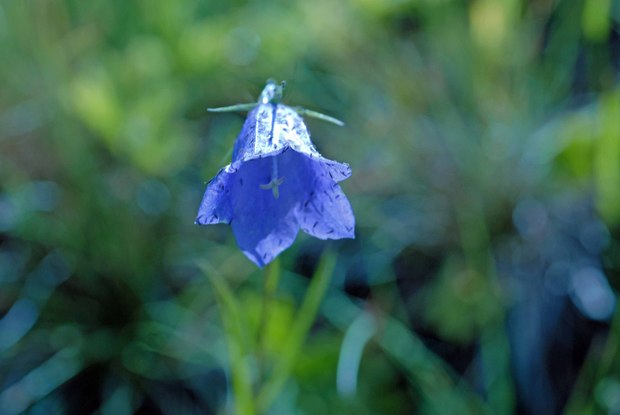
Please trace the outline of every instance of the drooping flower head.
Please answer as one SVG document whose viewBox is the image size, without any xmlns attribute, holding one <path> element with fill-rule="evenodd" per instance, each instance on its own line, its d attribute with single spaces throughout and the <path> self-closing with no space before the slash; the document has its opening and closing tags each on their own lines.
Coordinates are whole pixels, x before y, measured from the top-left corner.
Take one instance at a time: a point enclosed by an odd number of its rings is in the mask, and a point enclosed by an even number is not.
<svg viewBox="0 0 620 415">
<path fill-rule="evenodd" d="M 224 108 L 223 110 L 247 109 L 253 106 L 234 145 L 231 163 L 223 168 L 208 184 L 197 215 L 196 224 L 203 225 L 222 223 L 231 224 L 237 243 L 246 256 L 261 268 L 293 243 L 300 228 L 305 232 L 320 239 L 354 238 L 354 216 L 350 205 L 338 183 L 350 176 L 351 170 L 347 164 L 333 161 L 322 157 L 315 148 L 300 113 L 307 113 L 307 110 L 291 108 L 280 103 L 282 87 L 269 80 L 257 103 Z M 311 112 L 313 116 L 334 121 L 329 117 Z"/>
</svg>

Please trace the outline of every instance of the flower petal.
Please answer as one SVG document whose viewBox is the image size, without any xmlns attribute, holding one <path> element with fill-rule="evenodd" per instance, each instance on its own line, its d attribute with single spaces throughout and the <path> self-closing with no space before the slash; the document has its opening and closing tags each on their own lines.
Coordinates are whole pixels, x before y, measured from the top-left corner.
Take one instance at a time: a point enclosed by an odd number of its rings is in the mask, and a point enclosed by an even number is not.
<svg viewBox="0 0 620 415">
<path fill-rule="evenodd" d="M 349 202 L 339 185 L 333 180 L 319 176 L 315 185 L 314 190 L 303 204 L 298 215 L 299 222 L 303 231 L 311 235 L 321 239 L 329 239 L 354 238 L 355 219 Z"/>
<path fill-rule="evenodd" d="M 320 158 L 320 155 L 311 141 L 309 133 L 302 117 L 293 109 L 285 105 L 277 104 L 276 119 L 273 128 L 273 139 L 274 143 L 286 145 L 298 152 L 314 158 Z"/>
<path fill-rule="evenodd" d="M 232 207 L 230 201 L 230 193 L 231 189 L 229 185 L 230 176 L 227 170 L 229 166 L 227 168 L 220 170 L 216 176 L 209 182 L 202 200 L 195 223 L 199 225 L 204 225 L 222 223 L 228 223 L 232 220 L 233 214 Z"/>
<path fill-rule="evenodd" d="M 349 177 L 352 171 L 347 164 L 323 158 L 311 142 L 309 133 L 301 116 L 293 109 L 282 104 L 260 103 L 250 112 L 235 143 L 232 160 L 208 185 L 198 213 L 196 224 L 231 223 L 238 245 L 247 257 L 259 266 L 263 267 L 294 242 L 300 227 L 309 234 L 322 239 L 353 238 L 355 221 L 350 204 L 337 183 Z"/>
<path fill-rule="evenodd" d="M 253 153 L 257 130 L 257 125 L 266 123 L 270 123 L 270 119 L 265 120 L 265 122 L 260 121 L 267 117 L 271 117 L 271 113 L 267 110 L 269 106 L 265 105 L 259 105 L 248 113 L 242 129 L 234 143 L 232 158 L 233 162 L 245 159 L 247 153 Z"/>
<path fill-rule="evenodd" d="M 322 165 L 325 166 L 324 172 L 329 176 L 329 178 L 336 182 L 339 182 L 348 178 L 351 174 L 351 168 L 347 163 L 343 163 L 327 159 L 321 156 L 319 160 Z"/>
<path fill-rule="evenodd" d="M 295 239 L 299 229 L 294 214 L 285 217 L 279 222 L 275 228 L 259 227 L 253 233 L 246 230 L 254 225 L 248 223 L 248 217 L 244 217 L 237 221 L 233 222 L 232 227 L 238 244 L 243 253 L 253 262 L 258 266 L 262 268 L 269 263 L 284 250 L 291 246 Z"/>
<path fill-rule="evenodd" d="M 240 167 L 233 182 L 233 194 L 232 203 L 234 215 L 232 226 L 238 245 L 247 257 L 259 266 L 263 267 L 294 242 L 299 229 L 297 218 L 297 212 L 311 182 L 305 157 L 293 151 L 285 151 L 277 155 L 248 161 Z M 273 180 L 273 162 L 274 156 L 278 165 L 279 176 L 284 179 L 279 186 L 277 198 L 265 185 Z"/>
<path fill-rule="evenodd" d="M 303 119 L 294 109 L 281 104 L 259 104 L 248 115 L 241 132 L 237 138 L 233 152 L 233 161 L 246 161 L 279 153 L 289 147 L 314 159 L 321 159 L 320 155 L 312 143 Z"/>
</svg>

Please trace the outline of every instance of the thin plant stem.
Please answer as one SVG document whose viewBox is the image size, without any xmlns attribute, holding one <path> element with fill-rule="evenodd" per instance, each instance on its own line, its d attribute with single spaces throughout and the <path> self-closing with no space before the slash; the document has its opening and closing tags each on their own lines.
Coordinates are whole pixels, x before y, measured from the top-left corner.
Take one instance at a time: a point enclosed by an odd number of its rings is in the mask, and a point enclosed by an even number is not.
<svg viewBox="0 0 620 415">
<path fill-rule="evenodd" d="M 263 291 L 261 308 L 257 334 L 257 362 L 259 370 L 259 374 L 260 378 L 259 385 L 267 378 L 267 349 L 268 345 L 271 309 L 280 278 L 281 272 L 280 259 L 276 259 L 264 269 L 263 276 Z"/>
<path fill-rule="evenodd" d="M 326 292 L 336 264 L 336 255 L 328 250 L 323 256 L 306 292 L 303 302 L 295 317 L 294 322 L 282 354 L 275 363 L 273 371 L 270 377 L 263 386 L 258 396 L 257 405 L 260 411 L 266 412 L 283 388 L 298 357 L 308 333 L 314 322 Z"/>
</svg>

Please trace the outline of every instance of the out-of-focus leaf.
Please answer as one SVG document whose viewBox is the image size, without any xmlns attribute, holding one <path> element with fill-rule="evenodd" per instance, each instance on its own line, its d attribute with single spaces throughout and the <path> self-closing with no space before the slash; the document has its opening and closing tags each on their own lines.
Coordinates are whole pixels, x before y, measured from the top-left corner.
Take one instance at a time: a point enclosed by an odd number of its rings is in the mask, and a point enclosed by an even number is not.
<svg viewBox="0 0 620 415">
<path fill-rule="evenodd" d="M 463 386 L 456 384 L 456 376 L 450 368 L 437 356 L 430 351 L 415 334 L 411 333 L 400 321 L 382 314 L 377 320 L 377 328 L 378 332 L 374 339 L 381 347 L 387 355 L 406 371 L 408 379 L 413 387 L 422 397 L 422 413 L 441 413 L 445 411 L 453 413 L 491 414 L 490 410 L 474 393 Z M 330 292 L 322 313 L 336 326 L 344 328 L 350 324 L 361 311 L 353 302 L 340 294 Z"/>
<path fill-rule="evenodd" d="M 603 41 L 607 38 L 612 22 L 611 18 L 612 4 L 612 0 L 588 0 L 583 3 L 583 12 L 581 21 L 584 34 L 589 40 L 597 42 Z"/>
<path fill-rule="evenodd" d="M 424 318 L 430 326 L 434 327 L 438 334 L 447 340 L 466 343 L 472 340 L 476 336 L 488 325 L 497 319 L 502 309 L 502 301 L 497 290 L 491 286 L 485 277 L 474 270 L 466 269 L 459 258 L 450 258 L 446 263 L 437 277 L 424 291 L 419 293 L 417 300 L 427 305 L 423 310 Z"/>
<path fill-rule="evenodd" d="M 596 185 L 597 205 L 602 216 L 609 224 L 616 224 L 620 222 L 620 124 L 619 120 L 620 108 L 620 89 L 601 98 L 597 129 L 598 137 L 595 145 L 594 170 Z"/>
<path fill-rule="evenodd" d="M 229 355 L 231 368 L 231 378 L 234 396 L 235 413 L 242 415 L 251 415 L 256 413 L 252 388 L 253 380 L 249 365 L 251 360 L 250 349 L 250 341 L 247 337 L 249 333 L 248 326 L 243 314 L 241 306 L 225 280 L 206 262 L 201 262 L 199 265 L 216 290 L 218 301 L 228 340 Z"/>
</svg>

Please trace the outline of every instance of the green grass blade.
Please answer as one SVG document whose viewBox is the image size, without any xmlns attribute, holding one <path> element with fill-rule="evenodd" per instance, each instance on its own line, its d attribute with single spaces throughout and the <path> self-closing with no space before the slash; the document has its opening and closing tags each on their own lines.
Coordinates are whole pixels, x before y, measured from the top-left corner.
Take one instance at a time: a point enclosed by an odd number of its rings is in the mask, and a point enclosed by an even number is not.
<svg viewBox="0 0 620 415">
<path fill-rule="evenodd" d="M 249 355 L 247 334 L 250 332 L 242 312 L 241 307 L 229 285 L 214 268 L 202 261 L 199 265 L 211 283 L 214 288 L 227 339 L 230 358 L 232 385 L 235 401 L 235 413 L 242 415 L 251 415 L 256 414 L 252 385 L 252 377 L 248 362 Z"/>
<path fill-rule="evenodd" d="M 471 390 L 464 385 L 457 383 L 458 375 L 439 357 L 426 347 L 420 338 L 401 322 L 386 314 L 381 314 L 375 316 L 377 331 L 373 339 L 390 358 L 405 371 L 409 382 L 416 393 L 420 395 L 424 409 L 421 413 L 479 414 L 485 415 L 493 413 L 485 402 Z M 323 315 L 333 324 L 342 330 L 346 330 L 356 318 L 364 314 L 364 310 L 344 295 L 333 289 L 326 299 L 322 311 Z"/>
</svg>

